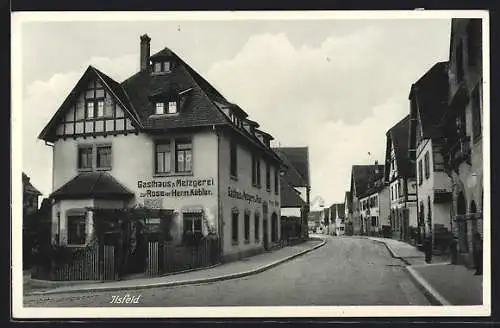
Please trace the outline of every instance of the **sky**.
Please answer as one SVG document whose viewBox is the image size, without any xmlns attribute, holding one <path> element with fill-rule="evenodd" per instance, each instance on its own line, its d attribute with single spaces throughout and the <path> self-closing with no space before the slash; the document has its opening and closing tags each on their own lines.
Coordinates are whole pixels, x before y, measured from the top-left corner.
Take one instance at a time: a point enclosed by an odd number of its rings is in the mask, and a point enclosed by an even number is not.
<svg viewBox="0 0 500 328">
<path fill-rule="evenodd" d="M 22 168 L 31 178 L 31 182 L 47 197 L 52 190 L 51 180 L 52 158 L 51 148 L 36 138 L 88 66 L 92 65 L 120 82 L 139 70 L 139 37 L 146 32 L 151 38 L 151 54 L 167 46 L 203 76 L 230 101 L 238 104 L 249 114 L 249 118 L 258 121 L 263 129 L 275 137 L 275 146 L 309 146 L 312 200 L 321 196 L 326 206 L 344 201 L 345 191 L 349 189 L 351 165 L 384 163 L 386 131 L 409 113 L 408 95 L 411 85 L 436 63 L 448 60 L 451 19 L 315 19 L 290 20 L 264 20 L 210 21 L 204 20 L 103 22 L 26 22 L 22 24 L 20 44 L 22 51 L 19 57 L 22 63 L 21 80 L 22 96 Z"/>
</svg>

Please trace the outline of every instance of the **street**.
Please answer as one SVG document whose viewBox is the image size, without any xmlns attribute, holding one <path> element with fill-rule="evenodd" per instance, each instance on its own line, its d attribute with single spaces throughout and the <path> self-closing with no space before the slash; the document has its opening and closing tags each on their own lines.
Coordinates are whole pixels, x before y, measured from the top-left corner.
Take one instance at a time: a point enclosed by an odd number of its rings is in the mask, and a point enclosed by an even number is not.
<svg viewBox="0 0 500 328">
<path fill-rule="evenodd" d="M 160 307 L 165 306 L 284 306 L 317 305 L 430 305 L 424 295 L 417 289 L 404 269 L 401 261 L 391 258 L 385 246 L 369 240 L 355 237 L 335 237 L 326 236 L 327 244 L 314 251 L 261 273 L 243 278 L 204 284 L 152 289 L 90 293 L 82 293 L 24 296 L 24 306 L 53 307 L 76 307 L 131 306 Z M 139 301 L 135 304 L 112 304 L 111 301 L 128 294 Z"/>
</svg>

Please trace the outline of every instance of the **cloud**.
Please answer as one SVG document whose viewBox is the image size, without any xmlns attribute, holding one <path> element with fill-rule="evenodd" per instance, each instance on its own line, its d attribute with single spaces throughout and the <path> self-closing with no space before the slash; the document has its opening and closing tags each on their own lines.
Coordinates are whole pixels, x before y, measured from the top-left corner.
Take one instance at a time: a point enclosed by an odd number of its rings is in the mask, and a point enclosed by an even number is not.
<svg viewBox="0 0 500 328">
<path fill-rule="evenodd" d="M 385 152 L 385 132 L 408 113 L 407 93 L 412 82 L 425 72 L 425 65 L 432 66 L 431 55 L 422 59 L 410 45 L 391 39 L 385 30 L 369 27 L 350 34 L 326 38 L 319 46 L 313 47 L 305 45 L 294 47 L 285 33 L 253 35 L 233 58 L 213 63 L 206 75 L 208 80 L 230 100 L 236 102 L 283 146 L 309 146 L 312 187 L 312 195 L 324 197 L 327 206 L 333 202 L 343 202 L 345 189 L 349 186 L 350 171 L 353 164 L 368 164 L 378 160 L 382 165 Z M 397 65 L 402 59 L 397 57 L 403 57 L 409 63 L 404 66 Z M 411 52 L 415 58 L 407 57 Z"/>
<path fill-rule="evenodd" d="M 52 183 L 52 157 L 51 148 L 45 145 L 43 141 L 37 139 L 40 132 L 53 116 L 89 65 L 92 65 L 118 81 L 122 80 L 129 76 L 134 72 L 137 60 L 136 56 L 126 55 L 115 58 L 95 57 L 84 63 L 76 70 L 56 74 L 46 81 L 36 81 L 28 85 L 23 95 L 22 110 L 23 150 L 23 170 L 30 176 L 32 176 L 32 183 L 46 196 L 51 193 Z"/>
</svg>

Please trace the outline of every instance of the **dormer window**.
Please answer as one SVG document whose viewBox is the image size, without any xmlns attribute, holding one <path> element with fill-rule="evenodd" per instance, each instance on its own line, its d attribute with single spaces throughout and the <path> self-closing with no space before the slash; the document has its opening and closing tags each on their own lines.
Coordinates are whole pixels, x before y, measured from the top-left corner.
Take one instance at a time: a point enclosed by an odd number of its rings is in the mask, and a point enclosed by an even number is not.
<svg viewBox="0 0 500 328">
<path fill-rule="evenodd" d="M 171 65 L 170 61 L 166 61 L 160 62 L 162 61 L 156 61 L 158 62 L 154 62 L 154 73 L 163 73 L 170 72 L 171 70 Z"/>
<path fill-rule="evenodd" d="M 165 113 L 164 110 L 164 103 L 162 102 L 157 102 L 156 105 L 156 109 L 155 113 L 156 115 L 160 115 Z"/>
<path fill-rule="evenodd" d="M 168 113 L 171 114 L 177 113 L 177 102 L 175 101 L 169 101 L 168 106 Z"/>
<path fill-rule="evenodd" d="M 170 101 L 166 102 L 156 102 L 155 109 L 155 114 L 157 115 L 170 114 L 176 114 L 178 111 L 178 102 L 176 101 Z M 165 111 L 165 108 L 169 109 L 168 110 L 167 114 Z"/>
</svg>

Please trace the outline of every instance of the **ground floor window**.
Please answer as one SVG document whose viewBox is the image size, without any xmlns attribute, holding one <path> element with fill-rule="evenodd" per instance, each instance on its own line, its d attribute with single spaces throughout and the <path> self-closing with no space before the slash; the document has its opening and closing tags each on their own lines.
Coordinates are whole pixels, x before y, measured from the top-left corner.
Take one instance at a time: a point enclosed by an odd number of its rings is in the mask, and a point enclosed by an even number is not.
<svg viewBox="0 0 500 328">
<path fill-rule="evenodd" d="M 186 213 L 184 214 L 183 215 L 183 235 L 184 241 L 188 241 L 189 238 L 193 238 L 200 237 L 202 234 L 202 217 L 201 213 L 192 214 L 190 213 Z"/>
<path fill-rule="evenodd" d="M 238 239 L 239 221 L 239 213 L 237 210 L 233 210 L 232 215 L 231 225 L 232 231 L 232 239 L 233 243 L 238 243 Z"/>
<path fill-rule="evenodd" d="M 73 215 L 68 215 L 67 219 L 67 223 L 68 239 L 67 241 L 68 245 L 84 245 L 86 236 L 86 218 L 85 214 L 71 214 Z"/>
</svg>

